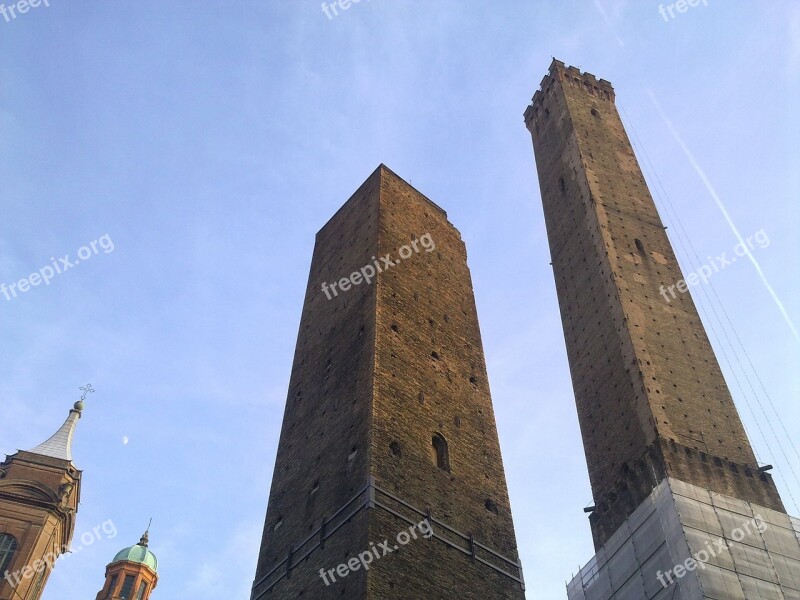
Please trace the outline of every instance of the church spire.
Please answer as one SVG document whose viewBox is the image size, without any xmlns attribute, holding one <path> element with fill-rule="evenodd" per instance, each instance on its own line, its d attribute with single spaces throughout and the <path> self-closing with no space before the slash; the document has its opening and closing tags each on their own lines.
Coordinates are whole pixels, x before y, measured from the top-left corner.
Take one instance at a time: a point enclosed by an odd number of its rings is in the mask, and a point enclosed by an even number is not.
<svg viewBox="0 0 800 600">
<path fill-rule="evenodd" d="M 31 450 L 18 452 L 0 463 L 0 578 L 0 599 L 12 598 L 30 600 L 40 600 L 55 559 L 69 547 L 74 533 L 75 521 L 80 499 L 81 472 L 72 462 L 71 446 L 77 422 L 84 407 L 82 399 L 73 407 L 61 428 L 49 439 Z M 37 565 L 50 565 L 40 570 Z M 12 554 L 4 553 L 10 546 Z"/>
<path fill-rule="evenodd" d="M 84 405 L 82 400 L 75 403 L 63 425 L 56 433 L 43 443 L 28 451 L 31 453 L 50 457 L 68 461 L 72 461 L 72 454 L 71 450 L 74 433 Z"/>
</svg>

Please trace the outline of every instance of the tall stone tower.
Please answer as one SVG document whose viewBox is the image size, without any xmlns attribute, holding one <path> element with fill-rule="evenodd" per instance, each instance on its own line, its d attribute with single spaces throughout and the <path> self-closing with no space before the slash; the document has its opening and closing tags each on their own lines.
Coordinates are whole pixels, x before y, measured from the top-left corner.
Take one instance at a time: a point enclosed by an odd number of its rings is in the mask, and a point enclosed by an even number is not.
<svg viewBox="0 0 800 600">
<path fill-rule="evenodd" d="M 318 233 L 304 303 L 252 600 L 336 599 L 405 600 L 412 598 L 459 599 L 524 599 L 523 585 L 464 242 L 441 209 L 382 164 Z"/>
<path fill-rule="evenodd" d="M 149 549 L 149 531 L 147 531 L 136 545 L 120 550 L 106 569 L 106 578 L 103 587 L 96 597 L 96 600 L 148 600 L 158 583 L 158 562 L 156 557 Z"/>
<path fill-rule="evenodd" d="M 770 474 L 760 469 L 695 306 L 689 293 L 664 293 L 684 278 L 615 106 L 615 93 L 610 83 L 555 60 L 523 117 L 533 139 L 545 219 L 575 397 L 595 504 L 590 520 L 598 556 L 585 575 L 591 583 L 613 571 L 612 554 L 642 535 L 652 552 L 654 532 L 641 533 L 647 516 L 660 519 L 662 550 L 672 553 L 657 564 L 639 556 L 642 589 L 628 597 L 614 587 L 626 581 L 619 568 L 611 584 L 579 585 L 586 598 L 636 597 L 649 599 L 664 590 L 655 573 L 665 574 L 686 552 L 693 553 L 706 537 L 731 536 L 731 524 L 760 514 L 794 551 L 798 541 Z M 780 575 L 776 567 L 753 573 L 740 564 L 707 564 L 687 578 L 674 578 L 684 598 L 753 598 L 751 578 L 774 582 Z M 714 596 L 707 590 L 734 572 L 741 587 L 727 580 L 721 596 Z M 746 540 L 764 551 L 767 558 L 771 549 L 758 532 Z M 741 519 L 720 516 L 732 509 Z M 698 595 L 695 579 L 708 596 Z"/>
<path fill-rule="evenodd" d="M 83 402 L 77 402 L 60 429 L 49 439 L 32 450 L 16 452 L 0 464 L 0 578 L 0 600 L 39 600 L 57 558 L 68 549 L 73 536 L 80 495 L 81 472 L 73 465 L 71 447 L 74 433 L 83 408 Z"/>
</svg>

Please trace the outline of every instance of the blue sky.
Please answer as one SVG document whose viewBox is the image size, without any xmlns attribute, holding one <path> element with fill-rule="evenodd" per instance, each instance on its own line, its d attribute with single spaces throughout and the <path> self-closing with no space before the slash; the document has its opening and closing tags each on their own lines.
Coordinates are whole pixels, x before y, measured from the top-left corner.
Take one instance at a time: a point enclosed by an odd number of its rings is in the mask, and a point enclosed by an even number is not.
<svg viewBox="0 0 800 600">
<path fill-rule="evenodd" d="M 76 464 L 85 471 L 77 534 L 113 519 L 119 536 L 97 541 L 57 567 L 43 599 L 93 597 L 102 586 L 104 567 L 118 549 L 136 542 L 152 516 L 151 547 L 162 562 L 156 599 L 248 599 L 315 233 L 381 161 L 446 209 L 467 243 L 517 533 L 531 598 L 564 598 L 564 581 L 594 554 L 584 508 L 591 500 L 553 282 L 531 143 L 521 115 L 554 56 L 613 82 L 624 119 L 685 270 L 697 269 L 687 238 L 701 258 L 732 252 L 737 240 L 699 171 L 698 166 L 744 238 L 763 229 L 771 243 L 752 252 L 790 319 L 800 324 L 800 119 L 800 6 L 790 1 L 709 0 L 666 22 L 651 0 L 468 1 L 365 0 L 329 20 L 317 0 L 238 2 L 52 0 L 0 26 L 0 282 L 14 282 L 107 234 L 115 245 L 12 300 L 0 296 L 0 453 L 35 446 L 57 429 L 85 383 L 94 384 L 75 442 Z M 695 295 L 705 322 L 714 324 L 723 367 L 761 461 L 770 462 L 789 511 L 798 514 L 800 462 L 786 435 L 800 438 L 800 343 L 751 262 L 741 260 L 719 272 Z M 731 322 L 704 300 L 716 292 Z M 734 355 L 738 337 L 748 352 Z"/>
</svg>

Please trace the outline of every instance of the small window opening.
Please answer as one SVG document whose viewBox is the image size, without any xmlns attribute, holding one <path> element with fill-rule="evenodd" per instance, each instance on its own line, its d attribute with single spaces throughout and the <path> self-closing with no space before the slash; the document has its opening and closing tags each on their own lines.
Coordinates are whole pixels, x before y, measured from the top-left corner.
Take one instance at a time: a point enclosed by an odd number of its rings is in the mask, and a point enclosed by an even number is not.
<svg viewBox="0 0 800 600">
<path fill-rule="evenodd" d="M 126 575 L 119 596 L 121 600 L 130 600 L 136 578 L 136 575 Z"/>
<path fill-rule="evenodd" d="M 16 539 L 12 536 L 7 534 L 2 534 L 0 537 L 0 573 L 5 573 L 10 567 L 16 552 L 18 544 Z"/>
<path fill-rule="evenodd" d="M 450 471 L 449 456 L 448 444 L 444 437 L 441 434 L 437 433 L 432 437 L 432 456 L 435 464 L 438 468 L 448 472 Z"/>
</svg>

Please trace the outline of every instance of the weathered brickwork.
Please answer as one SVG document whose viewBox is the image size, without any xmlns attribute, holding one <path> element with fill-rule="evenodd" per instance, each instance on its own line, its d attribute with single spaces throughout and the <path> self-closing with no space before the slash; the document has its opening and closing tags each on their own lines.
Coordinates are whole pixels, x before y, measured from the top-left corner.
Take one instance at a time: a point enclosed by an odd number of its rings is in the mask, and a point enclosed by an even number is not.
<svg viewBox="0 0 800 600">
<path fill-rule="evenodd" d="M 525 113 L 525 123 L 532 135 L 551 253 L 575 396 L 596 508 L 591 518 L 595 544 L 598 548 L 666 475 L 781 511 L 783 507 L 771 477 L 761 472 L 690 294 L 680 294 L 668 304 L 659 293 L 660 286 L 675 285 L 683 276 L 617 111 L 612 84 L 555 60 Z"/>
<path fill-rule="evenodd" d="M 361 285 L 329 300 L 321 289 L 322 282 L 331 283 L 370 263 L 377 250 L 380 172 L 375 172 L 321 230 L 317 235 L 291 375 L 256 577 L 256 583 L 323 522 L 323 517 L 332 515 L 350 500 L 366 483 L 369 472 L 370 434 L 373 387 L 376 287 Z M 364 513 L 326 542 L 325 547 L 310 557 L 308 566 L 319 564 L 316 571 L 300 567 L 262 598 L 270 599 L 307 598 L 342 598 L 342 590 L 347 589 L 345 597 L 362 598 L 365 582 L 360 572 L 350 575 L 341 586 L 325 587 L 317 572 L 321 567 L 333 568 L 368 545 Z M 255 587 L 253 599 L 260 598 L 261 588 Z"/>
<path fill-rule="evenodd" d="M 524 599 L 514 532 L 464 243 L 444 211 L 385 167 L 381 165 L 318 234 L 300 328 L 253 595 L 253 599 L 336 598 L 383 600 L 434 599 Z M 318 536 L 323 517 L 333 515 L 366 485 L 371 476 L 379 487 L 406 504 L 381 494 L 296 565 L 267 592 L 257 584 L 311 534 Z M 375 562 L 367 573 L 360 570 L 326 587 L 319 574 L 320 568 L 331 569 L 386 539 L 393 540 L 409 523 L 422 520 L 428 512 L 441 526 L 434 525 L 435 538 L 417 539 Z M 379 273 L 372 285 L 361 284 L 328 299 L 321 288 L 387 255 L 397 262 L 401 247 L 416 243 L 414 253 Z M 438 466 L 433 437 L 447 441 L 447 469 Z M 482 556 L 508 572 L 510 576 L 480 562 Z M 492 558 L 479 544 L 509 560 Z M 469 557 L 470 535 L 478 558 Z"/>
</svg>

